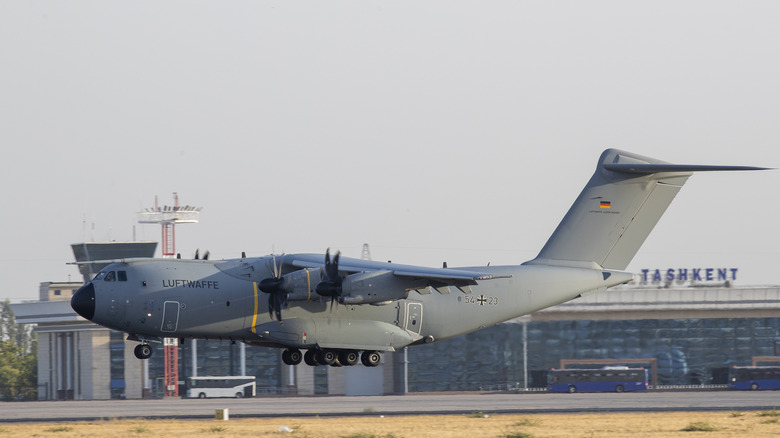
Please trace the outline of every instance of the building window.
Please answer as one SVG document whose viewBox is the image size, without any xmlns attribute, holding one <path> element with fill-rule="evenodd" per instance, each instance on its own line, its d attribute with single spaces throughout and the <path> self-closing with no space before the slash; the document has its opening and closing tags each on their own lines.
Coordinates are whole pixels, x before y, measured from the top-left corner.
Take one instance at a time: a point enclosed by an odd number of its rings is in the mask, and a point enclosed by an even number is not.
<svg viewBox="0 0 780 438">
<path fill-rule="evenodd" d="M 110 333 L 110 341 L 109 345 L 110 351 L 110 371 L 111 397 L 115 399 L 121 399 L 125 398 L 126 386 L 125 375 L 125 360 L 124 356 L 125 350 L 125 344 L 124 333 L 112 330 Z"/>
</svg>

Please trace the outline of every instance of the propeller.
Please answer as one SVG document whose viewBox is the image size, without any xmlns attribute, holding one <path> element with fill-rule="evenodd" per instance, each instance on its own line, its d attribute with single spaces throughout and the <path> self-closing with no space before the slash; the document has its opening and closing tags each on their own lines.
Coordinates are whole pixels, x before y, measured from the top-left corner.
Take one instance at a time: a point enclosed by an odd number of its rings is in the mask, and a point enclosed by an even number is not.
<svg viewBox="0 0 780 438">
<path fill-rule="evenodd" d="M 258 288 L 263 292 L 269 294 L 268 306 L 269 308 L 269 315 L 273 318 L 275 313 L 277 321 L 283 323 L 280 309 L 288 307 L 287 298 L 288 300 L 288 293 L 284 287 L 284 278 L 282 278 L 282 262 L 277 266 L 275 254 L 273 257 L 273 277 L 264 279 L 259 283 Z"/>
<path fill-rule="evenodd" d="M 331 259 L 328 248 L 325 255 L 324 280 L 317 285 L 315 290 L 319 295 L 332 298 L 332 301 L 340 298 L 342 291 L 342 279 L 339 275 L 338 265 L 340 256 L 340 251 Z"/>
<path fill-rule="evenodd" d="M 194 255 L 194 260 L 198 260 L 200 259 L 199 254 L 199 249 L 196 249 L 196 251 Z M 204 254 L 202 258 L 202 260 L 208 260 L 209 255 L 209 251 L 207 250 Z"/>
</svg>

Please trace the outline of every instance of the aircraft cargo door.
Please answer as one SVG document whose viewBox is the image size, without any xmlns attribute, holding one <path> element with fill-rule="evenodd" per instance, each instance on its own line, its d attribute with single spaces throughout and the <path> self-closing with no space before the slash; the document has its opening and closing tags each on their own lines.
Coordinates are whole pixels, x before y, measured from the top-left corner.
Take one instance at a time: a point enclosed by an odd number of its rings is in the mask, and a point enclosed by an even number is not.
<svg viewBox="0 0 780 438">
<path fill-rule="evenodd" d="M 175 332 L 177 328 L 179 316 L 180 303 L 177 301 L 165 301 L 163 311 L 163 322 L 161 327 L 161 331 L 166 332 Z"/>
<path fill-rule="evenodd" d="M 423 314 L 422 303 L 418 302 L 407 302 L 406 315 L 406 321 L 405 328 L 407 331 L 415 333 L 419 335 L 421 331 L 422 323 L 422 318 Z"/>
</svg>

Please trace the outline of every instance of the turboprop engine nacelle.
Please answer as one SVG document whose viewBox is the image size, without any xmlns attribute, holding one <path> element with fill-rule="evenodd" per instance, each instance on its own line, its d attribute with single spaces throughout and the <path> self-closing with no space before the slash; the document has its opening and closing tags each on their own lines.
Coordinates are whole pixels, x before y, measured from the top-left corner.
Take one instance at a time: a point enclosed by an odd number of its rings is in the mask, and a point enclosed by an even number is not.
<svg viewBox="0 0 780 438">
<path fill-rule="evenodd" d="M 320 281 L 321 276 L 319 267 L 315 269 L 303 269 L 287 274 L 283 276 L 283 289 L 288 293 L 287 300 L 294 301 L 304 301 L 319 297 L 314 291 L 316 286 Z"/>
<path fill-rule="evenodd" d="M 350 275 L 343 281 L 340 301 L 346 304 L 374 304 L 387 302 L 407 298 L 409 293 L 407 289 L 407 282 L 395 276 L 392 271 L 386 270 L 363 272 Z"/>
</svg>

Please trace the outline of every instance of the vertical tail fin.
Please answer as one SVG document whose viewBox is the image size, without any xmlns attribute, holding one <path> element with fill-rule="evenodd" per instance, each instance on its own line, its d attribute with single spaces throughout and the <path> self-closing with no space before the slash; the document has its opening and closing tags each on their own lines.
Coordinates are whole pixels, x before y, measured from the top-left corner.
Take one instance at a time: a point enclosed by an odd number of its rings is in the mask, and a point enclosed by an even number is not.
<svg viewBox="0 0 780 438">
<path fill-rule="evenodd" d="M 670 164 L 659 160 L 615 149 L 608 149 L 602 153 L 594 174 L 537 257 L 526 264 L 540 264 L 589 267 L 619 270 L 625 269 L 678 192 L 694 171 L 733 170 L 760 170 L 764 168 L 737 166 L 711 166 Z"/>
</svg>

